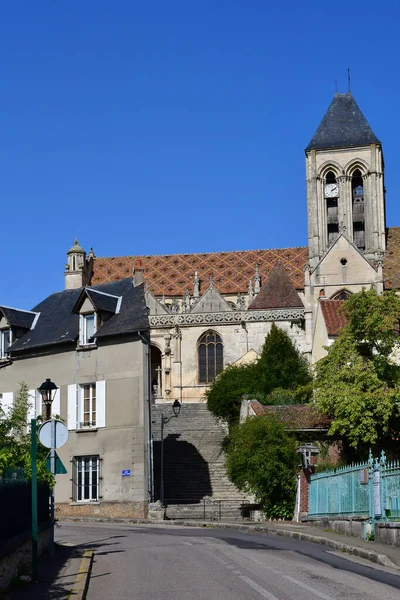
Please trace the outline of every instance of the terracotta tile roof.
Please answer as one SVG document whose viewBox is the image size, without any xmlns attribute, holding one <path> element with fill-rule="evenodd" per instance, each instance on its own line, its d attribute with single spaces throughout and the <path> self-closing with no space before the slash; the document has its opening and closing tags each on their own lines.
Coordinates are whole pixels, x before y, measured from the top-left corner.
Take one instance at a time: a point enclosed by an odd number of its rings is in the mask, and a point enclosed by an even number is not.
<svg viewBox="0 0 400 600">
<path fill-rule="evenodd" d="M 331 422 L 330 418 L 318 412 L 317 409 L 309 405 L 291 405 L 269 406 L 264 406 L 255 400 L 251 402 L 251 406 L 257 416 L 268 415 L 276 417 L 284 424 L 287 429 L 296 430 L 307 430 L 311 429 L 320 430 L 325 430 L 329 429 Z"/>
<path fill-rule="evenodd" d="M 400 227 L 387 228 L 387 250 L 384 259 L 383 273 L 386 289 L 400 289 Z"/>
<path fill-rule="evenodd" d="M 300 307 L 303 308 L 303 304 L 291 280 L 288 272 L 279 261 L 274 267 L 267 281 L 262 286 L 260 291 L 254 301 L 250 304 L 249 309 L 259 309 L 290 308 Z"/>
<path fill-rule="evenodd" d="M 345 302 L 344 300 L 320 300 L 320 304 L 323 317 L 325 322 L 328 335 L 338 335 L 340 329 L 344 327 L 347 323 L 347 319 L 340 311 Z"/>
<path fill-rule="evenodd" d="M 221 294 L 247 293 L 250 278 L 254 279 L 256 265 L 258 264 L 262 283 L 266 281 L 276 262 L 280 261 L 288 274 L 292 283 L 296 289 L 304 289 L 304 274 L 303 269 L 308 259 L 308 247 L 299 247 L 268 250 L 257 250 L 188 254 L 94 258 L 94 268 L 91 285 L 113 281 L 131 276 L 135 260 L 140 259 L 144 268 L 144 276 L 154 294 L 158 296 L 164 295 L 181 296 L 188 290 L 192 292 L 194 272 L 198 271 L 200 282 L 200 294 L 208 288 L 211 273 L 215 286 Z"/>
</svg>

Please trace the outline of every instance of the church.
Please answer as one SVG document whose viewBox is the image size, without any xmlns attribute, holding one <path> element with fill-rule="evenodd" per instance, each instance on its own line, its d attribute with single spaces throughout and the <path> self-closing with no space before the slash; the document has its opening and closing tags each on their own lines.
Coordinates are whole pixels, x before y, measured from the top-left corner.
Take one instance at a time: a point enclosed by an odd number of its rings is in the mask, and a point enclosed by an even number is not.
<svg viewBox="0 0 400 600">
<path fill-rule="evenodd" d="M 205 392 L 226 366 L 256 361 L 273 322 L 285 331 L 312 365 L 326 354 L 325 347 L 334 342 L 344 321 L 339 309 L 348 296 L 372 285 L 379 293 L 386 289 L 400 289 L 400 228 L 386 228 L 383 147 L 350 93 L 336 94 L 305 151 L 308 222 L 308 246 L 302 247 L 188 254 L 97 257 L 92 249 L 88 254 L 76 241 L 67 253 L 64 290 L 51 295 L 31 310 L 8 306 L 7 298 L 0 298 L 0 406 L 5 410 L 13 406 L 21 380 L 29 386 L 30 419 L 44 413 L 37 387 L 50 375 L 58 386 L 51 413 L 62 417 L 68 425 L 69 441 L 58 451 L 70 477 L 57 476 L 57 503 L 62 515 L 103 515 L 143 517 L 154 494 L 151 422 L 157 409 L 176 400 L 188 407 L 205 403 Z"/>
<path fill-rule="evenodd" d="M 284 329 L 302 352 L 314 363 L 327 353 L 324 347 L 333 342 L 343 321 L 338 309 L 347 296 L 373 284 L 379 293 L 386 289 L 400 287 L 400 228 L 386 229 L 385 212 L 384 161 L 381 143 L 371 128 L 352 95 L 336 94 L 305 151 L 308 222 L 308 247 L 250 250 L 212 253 L 145 256 L 95 257 L 93 251 L 87 256 L 77 243 L 68 253 L 68 262 L 65 274 L 66 288 L 93 286 L 134 276 L 135 281 L 144 282 L 151 332 L 151 376 L 154 402 L 198 402 L 203 400 L 205 390 L 226 366 L 257 359 L 273 321 Z"/>
</svg>

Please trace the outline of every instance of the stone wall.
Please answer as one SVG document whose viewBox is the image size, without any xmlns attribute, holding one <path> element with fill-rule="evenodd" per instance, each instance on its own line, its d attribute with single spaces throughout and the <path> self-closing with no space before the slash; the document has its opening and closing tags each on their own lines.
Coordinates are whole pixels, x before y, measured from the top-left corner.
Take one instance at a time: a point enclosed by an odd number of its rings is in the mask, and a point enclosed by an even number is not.
<svg viewBox="0 0 400 600">
<path fill-rule="evenodd" d="M 400 547 L 400 522 L 379 522 L 375 524 L 375 541 L 380 543 L 387 544 L 393 546 Z"/>
<path fill-rule="evenodd" d="M 55 512 L 56 519 L 62 519 L 62 517 L 100 517 L 123 518 L 136 518 L 143 519 L 147 517 L 147 502 L 103 502 L 99 503 L 82 504 L 80 503 L 56 503 Z"/>
<path fill-rule="evenodd" d="M 10 584 L 12 580 L 22 573 L 31 573 L 31 563 L 32 553 L 30 531 L 15 538 L 3 546 L 0 553 L 0 591 L 5 590 Z M 48 547 L 50 542 L 50 536 L 51 532 L 50 528 L 39 530 L 38 537 L 38 556 L 40 557 Z"/>
</svg>

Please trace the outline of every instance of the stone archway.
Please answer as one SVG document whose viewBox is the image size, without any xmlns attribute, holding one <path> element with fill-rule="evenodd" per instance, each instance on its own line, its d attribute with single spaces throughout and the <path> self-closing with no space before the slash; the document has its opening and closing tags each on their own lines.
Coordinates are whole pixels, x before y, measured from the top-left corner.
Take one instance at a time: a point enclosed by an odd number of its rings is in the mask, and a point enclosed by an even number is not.
<svg viewBox="0 0 400 600">
<path fill-rule="evenodd" d="M 152 398 L 153 401 L 159 398 L 162 398 L 162 355 L 160 350 L 157 346 L 151 345 L 151 376 Z"/>
</svg>

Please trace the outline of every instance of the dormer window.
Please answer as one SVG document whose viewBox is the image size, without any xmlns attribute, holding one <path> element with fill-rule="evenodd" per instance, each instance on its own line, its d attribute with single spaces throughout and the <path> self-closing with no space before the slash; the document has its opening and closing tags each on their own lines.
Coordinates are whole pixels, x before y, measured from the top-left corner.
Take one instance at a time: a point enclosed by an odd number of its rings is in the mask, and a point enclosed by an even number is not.
<svg viewBox="0 0 400 600">
<path fill-rule="evenodd" d="M 94 313 L 84 314 L 86 315 L 80 315 L 80 344 L 85 345 L 94 344 L 94 336 L 97 329 L 96 322 L 96 313 L 92 312 Z"/>
<path fill-rule="evenodd" d="M 8 350 L 12 342 L 12 335 L 11 328 L 7 328 L 9 329 L 4 329 L 0 330 L 0 358 L 6 358 L 8 355 Z"/>
</svg>

